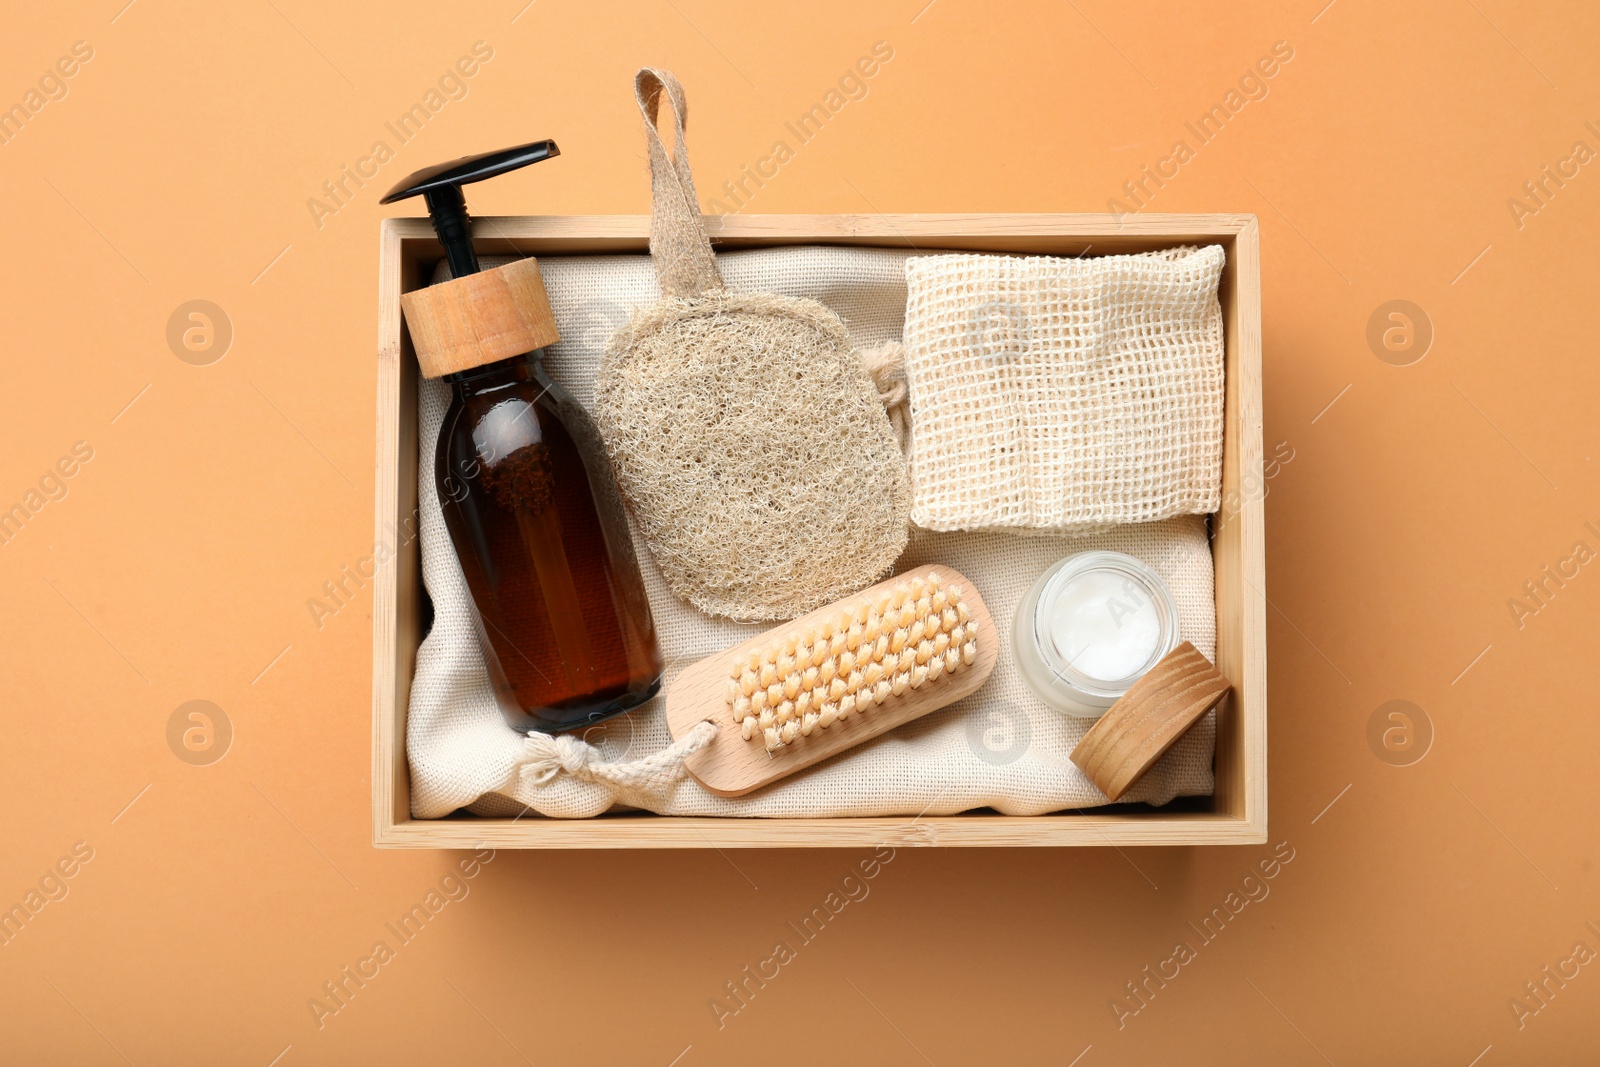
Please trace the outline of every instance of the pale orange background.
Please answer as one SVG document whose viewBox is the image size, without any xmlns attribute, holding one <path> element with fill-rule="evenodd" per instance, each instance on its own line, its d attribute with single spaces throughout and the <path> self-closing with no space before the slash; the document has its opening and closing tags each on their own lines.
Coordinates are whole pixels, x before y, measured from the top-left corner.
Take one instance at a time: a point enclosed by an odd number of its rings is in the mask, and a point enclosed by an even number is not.
<svg viewBox="0 0 1600 1067">
<path fill-rule="evenodd" d="M 1506 201 L 1581 139 L 1600 149 L 1600 8 L 1481 0 L 1403 6 L 1368 0 L 1227 3 L 729 2 L 360 4 L 107 1 L 11 10 L 0 43 L 0 104 L 14 103 L 78 39 L 95 55 L 0 154 L 4 220 L 0 505 L 10 506 L 80 439 L 95 455 L 0 553 L 4 736 L 0 905 L 16 903 L 79 840 L 95 856 L 0 954 L 0 1059 L 7 1063 L 756 1063 L 1593 1063 L 1600 1054 L 1600 963 L 1584 967 L 1520 1026 L 1508 1002 L 1581 940 L 1600 950 L 1595 683 L 1600 565 L 1589 565 L 1519 630 L 1506 602 L 1600 524 L 1594 319 L 1600 174 L 1586 166 L 1519 228 Z M 479 214 L 640 213 L 648 202 L 631 73 L 645 62 L 675 69 L 690 89 L 694 162 L 704 196 L 756 160 L 879 39 L 895 56 L 749 206 L 760 212 L 1098 211 L 1281 39 L 1295 57 L 1153 200 L 1151 210 L 1256 212 L 1262 221 L 1266 442 L 1293 448 L 1268 495 L 1271 836 L 1296 857 L 1217 939 L 1119 1030 L 1107 1005 L 1271 852 L 1266 848 L 907 851 L 721 1030 L 707 1003 L 822 899 L 864 855 L 846 851 L 499 853 L 429 927 L 319 1031 L 306 1004 L 462 856 L 370 847 L 370 593 L 317 628 L 305 602 L 372 546 L 378 194 L 409 170 L 472 151 L 553 136 L 564 157 L 472 190 Z M 318 228 L 305 204 L 480 38 L 495 57 L 350 204 Z M 1418 303 L 1437 331 L 1427 358 L 1406 368 L 1381 363 L 1364 340 L 1368 315 L 1392 298 Z M 1390 699 L 1413 700 L 1434 724 L 1433 748 L 1414 766 L 1386 765 L 1367 745 L 1368 716 Z M 167 349 L 167 316 L 197 297 L 222 305 L 236 333 L 225 359 L 191 367 Z M 167 746 L 168 716 L 192 698 L 223 707 L 236 735 L 219 763 L 187 766 Z"/>
</svg>

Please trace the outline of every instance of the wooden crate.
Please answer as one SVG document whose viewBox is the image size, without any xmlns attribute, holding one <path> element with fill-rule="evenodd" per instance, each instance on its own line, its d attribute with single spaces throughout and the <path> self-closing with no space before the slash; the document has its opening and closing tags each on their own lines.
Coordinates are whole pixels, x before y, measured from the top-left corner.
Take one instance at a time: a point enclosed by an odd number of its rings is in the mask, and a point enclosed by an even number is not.
<svg viewBox="0 0 1600 1067">
<path fill-rule="evenodd" d="M 947 215 L 727 215 L 706 217 L 709 234 L 719 250 L 814 244 L 964 250 L 1061 255 L 1129 253 L 1189 244 L 1221 244 L 1227 253 L 1220 294 L 1225 326 L 1226 391 L 1222 512 L 1212 519 L 1217 605 L 1217 666 L 1234 684 L 1234 693 L 1218 710 L 1214 796 L 1199 805 L 1018 817 L 979 812 L 957 816 L 787 819 L 679 817 L 624 813 L 583 820 L 483 818 L 412 819 L 404 742 L 408 699 L 425 610 L 418 542 L 403 533 L 417 512 L 417 364 L 401 316 L 400 295 L 423 284 L 443 254 L 427 219 L 386 219 L 381 230 L 376 512 L 378 537 L 399 551 L 379 567 L 374 586 L 373 840 L 377 847 L 462 848 L 859 847 L 885 842 L 895 846 L 1049 846 L 1255 844 L 1267 840 L 1266 664 L 1264 526 L 1261 500 L 1262 422 L 1259 235 L 1254 215 L 952 214 Z M 479 254 L 544 256 L 647 251 L 648 216 L 481 218 L 475 227 Z"/>
</svg>

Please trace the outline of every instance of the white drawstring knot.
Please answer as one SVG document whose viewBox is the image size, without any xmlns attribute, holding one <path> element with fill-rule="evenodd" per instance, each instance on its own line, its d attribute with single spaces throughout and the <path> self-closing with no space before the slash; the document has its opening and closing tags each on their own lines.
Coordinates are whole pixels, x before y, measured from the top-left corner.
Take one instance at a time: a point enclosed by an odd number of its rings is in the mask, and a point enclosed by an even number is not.
<svg viewBox="0 0 1600 1067">
<path fill-rule="evenodd" d="M 906 357 L 904 344 L 899 341 L 889 341 L 871 348 L 860 350 L 859 355 L 868 371 L 878 392 L 878 398 L 886 410 L 892 427 L 903 451 L 907 450 L 909 441 L 908 384 L 906 374 Z"/>
<path fill-rule="evenodd" d="M 524 743 L 525 763 L 522 769 L 523 776 L 536 785 L 546 784 L 562 771 L 575 776 L 583 777 L 595 748 L 572 734 L 552 735 L 530 730 Z"/>
<path fill-rule="evenodd" d="M 661 792 L 682 776 L 684 761 L 711 741 L 716 736 L 717 726 L 708 720 L 699 723 L 685 735 L 663 750 L 643 759 L 630 762 L 607 763 L 599 760 L 600 750 L 574 734 L 552 735 L 531 731 L 525 736 L 518 774 L 526 783 L 536 786 L 547 785 L 564 773 L 580 781 L 607 784 L 615 787 L 650 792 Z"/>
</svg>

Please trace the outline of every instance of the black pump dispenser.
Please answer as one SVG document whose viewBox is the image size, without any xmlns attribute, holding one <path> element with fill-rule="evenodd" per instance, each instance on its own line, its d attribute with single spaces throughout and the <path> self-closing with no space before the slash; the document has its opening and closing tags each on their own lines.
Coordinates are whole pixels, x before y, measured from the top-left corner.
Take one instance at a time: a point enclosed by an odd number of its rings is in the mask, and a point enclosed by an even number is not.
<svg viewBox="0 0 1600 1067">
<path fill-rule="evenodd" d="M 472 246 L 471 223 L 461 186 L 511 171 L 559 155 L 559 149 L 552 139 L 466 157 L 420 170 L 401 180 L 380 202 L 385 204 L 423 194 L 435 230 L 444 248 L 452 276 L 458 278 L 480 272 L 480 267 Z"/>
</svg>

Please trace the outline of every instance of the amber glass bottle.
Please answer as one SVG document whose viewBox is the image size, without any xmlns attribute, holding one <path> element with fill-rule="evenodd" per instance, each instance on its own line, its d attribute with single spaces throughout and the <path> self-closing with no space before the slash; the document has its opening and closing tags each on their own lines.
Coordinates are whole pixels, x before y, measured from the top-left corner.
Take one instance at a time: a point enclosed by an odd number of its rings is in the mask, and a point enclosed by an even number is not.
<svg viewBox="0 0 1600 1067">
<path fill-rule="evenodd" d="M 508 721 L 517 728 L 554 732 L 585 726 L 642 704 L 659 691 L 663 665 L 639 568 L 607 453 L 588 413 L 548 376 L 542 364 L 543 349 L 560 338 L 536 261 L 527 258 L 484 272 L 477 259 L 461 186 L 559 155 L 554 142 L 542 141 L 441 164 L 409 175 L 382 202 L 423 195 L 452 276 L 450 280 L 404 294 L 402 304 L 421 373 L 450 382 L 454 393 L 437 441 L 435 480 L 442 511 L 474 605 L 485 659 Z"/>
<path fill-rule="evenodd" d="M 443 513 L 481 620 L 481 635 L 502 701 L 521 710 L 539 730 L 558 731 L 596 722 L 649 700 L 659 689 L 662 665 L 646 595 L 608 459 L 589 415 L 545 372 L 538 352 L 447 376 L 454 392 L 437 441 L 436 481 Z"/>
</svg>

